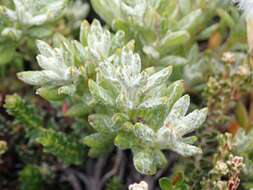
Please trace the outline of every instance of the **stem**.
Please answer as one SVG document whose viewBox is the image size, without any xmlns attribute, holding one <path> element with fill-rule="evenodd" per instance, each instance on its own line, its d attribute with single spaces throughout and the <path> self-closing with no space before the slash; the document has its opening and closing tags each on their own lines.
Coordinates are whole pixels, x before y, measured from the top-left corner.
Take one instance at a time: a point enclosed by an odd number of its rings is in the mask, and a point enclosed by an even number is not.
<svg viewBox="0 0 253 190">
<path fill-rule="evenodd" d="M 114 165 L 111 171 L 110 171 L 106 174 L 104 176 L 101 180 L 101 182 L 99 184 L 100 188 L 101 187 L 112 177 L 117 173 L 120 167 L 121 162 L 124 157 L 124 155 L 123 151 L 119 150 L 118 150 L 115 161 Z"/>
</svg>

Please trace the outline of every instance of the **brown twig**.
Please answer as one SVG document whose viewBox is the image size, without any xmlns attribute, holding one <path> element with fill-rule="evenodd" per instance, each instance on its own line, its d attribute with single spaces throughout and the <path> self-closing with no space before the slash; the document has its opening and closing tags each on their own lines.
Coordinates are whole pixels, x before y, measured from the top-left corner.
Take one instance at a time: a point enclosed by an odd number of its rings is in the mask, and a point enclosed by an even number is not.
<svg viewBox="0 0 253 190">
<path fill-rule="evenodd" d="M 122 151 L 120 150 L 118 150 L 116 157 L 115 163 L 111 171 L 110 171 L 106 174 L 105 174 L 100 183 L 100 187 L 102 187 L 108 179 L 110 179 L 113 175 L 117 175 L 116 174 L 119 169 L 122 158 L 123 160 L 124 155 Z"/>
<path fill-rule="evenodd" d="M 72 170 L 67 169 L 65 172 L 66 175 L 64 179 L 62 180 L 69 182 L 73 188 L 75 190 L 82 190 L 82 188 L 79 182 L 79 181 L 76 177 L 72 171 Z"/>
</svg>

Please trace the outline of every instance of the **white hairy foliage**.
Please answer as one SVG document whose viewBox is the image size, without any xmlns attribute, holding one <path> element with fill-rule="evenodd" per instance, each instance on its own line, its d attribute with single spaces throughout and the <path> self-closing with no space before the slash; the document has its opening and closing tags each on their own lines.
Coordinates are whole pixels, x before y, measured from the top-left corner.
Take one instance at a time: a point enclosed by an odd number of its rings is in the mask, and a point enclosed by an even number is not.
<svg viewBox="0 0 253 190">
<path fill-rule="evenodd" d="M 84 80 L 88 79 L 88 90 L 87 94 L 93 98 L 92 105 L 97 106 L 103 105 L 101 111 L 103 116 L 99 123 L 97 116 L 96 119 L 97 124 L 91 124 L 98 131 L 97 135 L 108 137 L 110 144 L 114 135 L 116 139 L 115 144 L 120 147 L 125 147 L 131 149 L 134 155 L 134 163 L 138 171 L 145 174 L 154 174 L 158 168 L 162 167 L 167 160 L 161 151 L 167 149 L 172 150 L 184 156 L 191 156 L 195 154 L 201 153 L 201 149 L 192 145 L 196 137 L 184 137 L 200 127 L 206 119 L 207 109 L 196 110 L 186 116 L 190 103 L 190 99 L 187 95 L 179 99 L 182 93 L 183 86 L 181 82 L 170 85 L 169 78 L 172 72 L 172 66 L 166 67 L 160 70 L 154 67 L 142 69 L 141 56 L 134 52 L 134 43 L 131 41 L 125 46 L 124 32 L 119 31 L 115 34 L 110 33 L 107 29 L 103 28 L 99 21 L 95 20 L 91 25 L 87 22 L 82 23 L 81 38 L 81 43 L 66 40 L 60 41 L 60 48 L 53 48 L 43 41 L 38 41 L 37 46 L 40 52 L 37 58 L 38 63 L 42 70 L 22 72 L 18 74 L 18 78 L 29 84 L 58 89 L 58 93 L 73 95 L 78 87 L 85 84 Z M 141 20 L 146 6 L 150 3 L 155 3 L 155 0 L 139 0 L 129 1 L 125 0 L 120 2 L 121 8 L 129 17 L 135 17 Z M 135 190 L 146 190 L 146 186 L 142 189 L 141 186 L 135 185 L 129 189 Z M 108 128 L 115 124 L 115 129 L 111 135 Z M 85 142 L 92 147 L 93 143 L 89 141 L 94 137 L 89 137 Z M 112 121 L 114 117 L 113 125 L 108 124 L 109 127 L 104 127 L 105 124 Z M 116 112 L 123 116 L 115 119 Z M 124 140 L 129 133 L 129 143 Z M 51 0 L 48 6 L 59 1 L 55 1 Z M 30 9 L 38 9 L 38 13 L 41 14 L 39 8 L 34 7 Z M 58 6 L 51 8 L 58 10 Z M 115 134 L 121 130 L 122 134 Z M 100 131 L 107 131 L 105 134 Z M 85 77 L 81 79 L 85 72 Z M 105 112 L 104 107 L 108 108 Z M 89 76 L 89 68 L 91 71 Z"/>
<path fill-rule="evenodd" d="M 146 108 L 151 107 L 156 105 L 160 105 L 164 103 L 165 99 L 161 97 L 150 97 L 142 102 L 140 101 L 140 97 L 146 93 L 148 93 L 151 89 L 156 87 L 160 85 L 164 82 L 167 81 L 171 73 L 171 67 L 165 68 L 160 71 L 150 75 L 148 75 L 146 71 L 141 71 L 141 60 L 139 55 L 135 53 L 131 50 L 126 47 L 122 49 L 121 54 L 116 54 L 112 56 L 100 64 L 100 70 L 104 77 L 108 80 L 115 84 L 121 90 L 116 100 L 117 103 L 121 105 L 123 104 L 126 108 L 130 109 L 141 108 Z"/>
<path fill-rule="evenodd" d="M 37 46 L 39 50 L 40 54 L 37 57 L 37 59 L 39 66 L 44 70 L 40 71 L 30 71 L 18 73 L 18 77 L 23 81 L 29 84 L 42 86 L 44 85 L 61 86 L 72 83 L 72 82 L 76 80 L 80 73 L 80 72 L 77 68 L 72 65 L 71 61 L 67 58 L 66 51 L 63 50 L 65 49 L 59 48 L 52 48 L 46 43 L 42 41 L 37 41 Z"/>
<path fill-rule="evenodd" d="M 134 53 L 129 44 L 125 47 L 120 52 L 100 63 L 99 68 L 100 74 L 108 81 L 111 87 L 100 85 L 101 80 L 97 85 L 93 80 L 90 84 L 90 88 L 94 97 L 97 101 L 106 105 L 115 106 L 120 109 L 133 110 L 143 109 L 145 110 L 157 108 L 162 105 L 167 105 L 169 101 L 169 94 L 164 95 L 160 92 L 154 94 L 155 89 L 167 89 L 164 85 L 169 78 L 172 71 L 171 67 L 165 68 L 157 72 L 150 68 L 142 71 L 141 66 L 141 60 L 138 54 Z M 134 136 L 140 141 L 142 145 L 153 146 L 158 146 L 159 150 L 170 149 L 184 156 L 190 156 L 201 153 L 201 149 L 191 144 L 195 141 L 196 137 L 189 137 L 185 138 L 185 136 L 199 128 L 205 121 L 207 114 L 207 109 L 196 110 L 186 115 L 188 109 L 190 104 L 190 99 L 188 95 L 185 95 L 176 102 L 171 109 L 164 122 L 163 126 L 157 131 L 154 130 L 148 126 L 140 124 L 135 124 Z M 145 164 L 154 167 L 152 159 L 147 156 L 147 152 L 136 152 L 134 159 L 134 163 L 142 173 L 148 173 L 151 168 L 145 168 L 142 162 L 144 158 L 151 164 Z M 110 94 L 113 88 L 117 88 L 116 98 Z"/>
<path fill-rule="evenodd" d="M 80 25 L 82 20 L 88 15 L 90 8 L 88 3 L 85 3 L 81 0 L 74 0 L 71 5 L 66 9 L 66 14 L 68 18 L 71 18 L 73 23 L 70 23 L 75 27 L 73 28 L 78 28 Z"/>
<path fill-rule="evenodd" d="M 245 152 L 251 150 L 252 146 L 253 138 L 253 130 L 252 130 L 247 134 L 244 129 L 239 129 L 239 130 L 234 138 L 234 145 L 236 146 L 236 150 L 239 152 Z"/>
<path fill-rule="evenodd" d="M 234 148 L 235 152 L 241 156 L 244 156 L 245 164 L 248 166 L 243 168 L 243 173 L 246 175 L 251 175 L 253 171 L 253 166 L 251 158 L 251 154 L 253 145 L 253 130 L 250 130 L 250 131 L 246 133 L 244 129 L 240 128 L 234 138 L 233 141 Z"/>
<path fill-rule="evenodd" d="M 189 138 L 185 139 L 184 136 L 192 132 L 201 126 L 204 122 L 206 118 L 207 114 L 207 109 L 196 110 L 191 113 L 186 115 L 188 108 L 190 104 L 190 99 L 188 95 L 182 97 L 175 103 L 166 119 L 163 126 L 158 130 L 157 135 L 158 143 L 162 149 L 171 149 L 176 152 L 184 156 L 191 156 L 197 154 L 202 153 L 201 149 L 192 145 L 185 143 Z"/>
<path fill-rule="evenodd" d="M 137 92 L 138 94 L 138 89 L 142 80 L 141 69 L 141 61 L 139 55 L 127 50 L 126 48 L 123 48 L 121 54 L 119 55 L 115 55 L 109 58 L 104 62 L 103 61 L 100 65 L 100 69 L 104 76 L 106 78 L 113 83 L 116 83 L 118 87 L 119 86 L 121 93 L 116 100 L 120 102 L 122 101 L 126 103 L 125 104 L 129 109 L 133 109 L 136 104 L 136 97 L 138 97 Z"/>
<path fill-rule="evenodd" d="M 129 186 L 129 190 L 148 190 L 148 184 L 144 181 L 139 182 L 141 183 L 136 183 L 132 184 Z"/>
<path fill-rule="evenodd" d="M 81 30 L 81 35 L 85 39 L 84 44 L 82 44 L 76 41 L 72 41 L 65 39 L 58 39 L 63 41 L 59 42 L 62 46 L 59 48 L 53 48 L 44 42 L 38 40 L 37 45 L 40 53 L 37 57 L 38 64 L 44 70 L 40 71 L 32 71 L 22 72 L 18 74 L 18 77 L 25 82 L 32 85 L 45 86 L 62 87 L 58 89 L 59 93 L 63 93 L 70 94 L 74 93 L 80 74 L 85 77 L 90 67 L 97 66 L 100 62 L 105 60 L 113 54 L 117 48 L 122 47 L 124 42 L 124 32 L 120 31 L 113 35 L 108 30 L 103 28 L 100 23 L 95 19 L 91 25 L 88 24 L 86 30 Z M 103 95 L 102 89 L 94 85 L 93 84 L 94 89 L 98 91 L 101 96 Z M 76 62 L 76 58 L 80 59 L 78 63 Z"/>
<path fill-rule="evenodd" d="M 112 24 L 112 22 L 115 18 L 120 19 L 126 20 L 130 19 L 132 22 L 136 22 L 141 25 L 143 25 L 145 16 L 147 9 L 151 7 L 155 8 L 159 5 L 161 1 L 159 0 L 153 1 L 155 0 L 103 0 L 93 0 L 91 1 L 93 5 L 93 6 L 98 13 L 104 18 L 106 22 Z"/>
<path fill-rule="evenodd" d="M 99 14 L 107 23 L 111 24 L 113 23 L 111 23 L 114 17 L 118 17 L 119 18 L 121 17 L 120 6 L 120 0 L 91 0 L 92 6 L 95 10 L 99 12 Z"/>
<path fill-rule="evenodd" d="M 244 10 L 248 18 L 253 18 L 253 0 L 233 0 L 236 4 L 237 2 L 240 9 Z"/>
<path fill-rule="evenodd" d="M 30 26 L 35 25 L 35 26 L 44 24 L 44 23 L 52 21 L 59 17 L 65 8 L 67 3 L 66 0 L 13 0 L 15 6 L 15 10 L 12 10 L 5 8 L 5 13 L 8 18 L 13 21 L 21 23 L 21 24 Z"/>
<path fill-rule="evenodd" d="M 78 20 L 85 18 L 87 16 L 89 9 L 89 5 L 87 3 L 83 3 L 81 0 L 77 0 L 73 2 L 71 6 L 67 9 L 67 14 L 73 14 L 74 18 Z"/>
<path fill-rule="evenodd" d="M 147 9 L 148 5 L 148 4 L 147 0 L 138 0 L 130 1 L 124 0 L 126 1 L 121 1 L 121 10 L 124 16 L 125 15 L 127 17 L 131 17 L 135 20 L 137 20 L 141 23 L 143 22 L 145 13 Z"/>
<path fill-rule="evenodd" d="M 88 36 L 87 44 L 88 42 L 88 48 L 92 55 L 98 60 L 104 60 L 102 59 L 108 57 L 111 45 L 111 36 L 110 32 L 102 27 L 99 21 L 95 20 L 92 24 Z"/>
<path fill-rule="evenodd" d="M 120 31 L 116 32 L 116 34 L 111 34 L 109 30 L 103 27 L 99 21 L 98 20 L 94 20 L 91 25 L 88 32 L 87 37 L 87 47 L 84 48 L 88 50 L 89 55 L 93 60 L 95 62 L 98 64 L 99 62 L 103 61 L 112 55 L 117 48 L 121 48 L 123 46 L 124 42 L 125 35 L 124 32 Z"/>
</svg>

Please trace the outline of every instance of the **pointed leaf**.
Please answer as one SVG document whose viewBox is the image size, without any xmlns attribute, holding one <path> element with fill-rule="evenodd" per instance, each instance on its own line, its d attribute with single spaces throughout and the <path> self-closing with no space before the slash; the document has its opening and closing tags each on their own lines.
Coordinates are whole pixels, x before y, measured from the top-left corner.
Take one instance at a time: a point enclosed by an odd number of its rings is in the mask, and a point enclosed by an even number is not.
<svg viewBox="0 0 253 190">
<path fill-rule="evenodd" d="M 89 81 L 89 88 L 91 93 L 97 102 L 107 105 L 111 105 L 112 106 L 114 105 L 114 101 L 113 99 L 107 91 L 108 90 L 106 90 L 100 86 L 95 83 L 94 81 L 90 80 Z"/>
<path fill-rule="evenodd" d="M 148 77 L 147 83 L 145 85 L 142 89 L 143 93 L 145 93 L 155 87 L 167 81 L 169 78 L 172 72 L 172 67 L 170 66 L 168 67 L 163 69 L 155 73 Z"/>
</svg>

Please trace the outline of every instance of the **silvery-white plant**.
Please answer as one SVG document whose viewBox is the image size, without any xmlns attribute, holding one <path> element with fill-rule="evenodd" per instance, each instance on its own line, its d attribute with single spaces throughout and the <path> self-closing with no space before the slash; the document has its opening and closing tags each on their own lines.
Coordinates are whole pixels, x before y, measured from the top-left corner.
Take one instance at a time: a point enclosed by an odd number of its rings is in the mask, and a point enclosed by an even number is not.
<svg viewBox="0 0 253 190">
<path fill-rule="evenodd" d="M 13 0 L 15 7 L 14 11 L 5 7 L 1 7 L 1 10 L 7 18 L 14 22 L 29 26 L 35 25 L 36 26 L 44 24 L 44 23 L 53 21 L 61 15 L 66 7 L 68 0 Z"/>
<path fill-rule="evenodd" d="M 244 129 L 240 128 L 242 129 L 239 129 L 234 138 L 234 149 L 237 154 L 241 156 L 243 156 L 244 159 L 247 167 L 245 167 L 243 168 L 243 172 L 247 175 L 251 175 L 253 171 L 253 163 L 251 158 L 250 157 L 251 151 L 252 153 L 253 145 L 253 130 L 250 130 L 250 131 L 246 133 Z"/>
<path fill-rule="evenodd" d="M 120 28 L 125 31 L 130 38 L 135 38 L 136 42 L 141 44 L 142 51 L 152 59 L 158 59 L 157 64 L 159 64 L 159 58 L 163 57 L 162 49 L 168 51 L 172 46 L 187 42 L 189 39 L 189 33 L 184 29 L 174 32 L 173 30 L 169 30 L 168 26 L 162 29 L 160 21 L 162 21 L 167 18 L 165 18 L 159 13 L 159 9 L 162 4 L 162 1 L 142 0 L 126 1 L 128 0 L 119 1 L 121 0 L 109 0 L 105 1 L 99 0 L 91 0 L 92 4 L 97 13 L 110 25 L 116 30 Z M 171 12 L 172 10 L 169 9 L 175 8 L 173 3 L 165 3 L 169 4 L 168 8 Z M 173 37 L 173 42 L 171 41 Z"/>
<path fill-rule="evenodd" d="M 96 65 L 100 62 L 104 60 L 114 53 L 115 50 L 123 46 L 125 42 L 125 36 L 124 32 L 120 31 L 119 31 L 114 34 L 109 32 L 109 30 L 102 27 L 102 26 L 98 20 L 94 19 L 91 25 L 86 21 L 86 20 L 82 22 L 80 32 L 80 43 L 76 41 L 74 43 L 76 48 L 82 56 L 84 60 L 82 61 L 87 62 L 91 62 Z"/>
<path fill-rule="evenodd" d="M 251 0 L 232 0 L 236 3 L 238 3 L 238 7 L 244 11 L 245 11 L 245 13 L 248 18 L 248 19 L 253 18 L 253 1 Z"/>
<path fill-rule="evenodd" d="M 238 3 L 239 8 L 243 10 L 245 12 L 247 25 L 248 41 L 250 53 L 252 56 L 253 48 L 253 1 L 251 0 L 232 0 L 236 3 Z M 253 58 L 252 61 L 253 63 Z"/>
<path fill-rule="evenodd" d="M 81 21 L 88 15 L 90 7 L 89 7 L 88 3 L 85 3 L 81 0 L 76 0 L 72 2 L 71 3 L 66 9 L 65 14 L 69 20 L 69 22 L 75 29 L 80 27 Z"/>
<path fill-rule="evenodd" d="M 148 184 L 144 181 L 139 182 L 141 183 L 136 183 L 129 185 L 128 189 L 129 187 L 129 190 L 148 190 Z"/>
<path fill-rule="evenodd" d="M 78 81 L 80 77 L 87 78 L 89 74 L 87 72 L 91 66 L 83 63 L 93 63 L 94 65 L 98 63 L 108 56 L 117 48 L 121 46 L 121 43 L 124 43 L 124 33 L 119 32 L 114 35 L 107 30 L 102 28 L 101 24 L 95 19 L 90 26 L 85 20 L 81 27 L 81 33 L 80 37 L 81 43 L 74 40 L 69 41 L 63 38 L 60 47 L 54 48 L 50 47 L 47 43 L 39 40 L 37 42 L 37 46 L 40 53 L 37 57 L 38 62 L 39 66 L 44 70 L 40 71 L 29 71 L 18 73 L 18 78 L 29 84 L 38 86 L 57 87 L 59 93 L 67 94 L 71 95 L 75 92 Z M 76 62 L 76 59 L 79 59 L 79 63 Z"/>
<path fill-rule="evenodd" d="M 138 50 L 142 55 L 147 56 L 148 60 L 147 64 L 163 66 L 174 65 L 180 65 L 185 64 L 186 60 L 182 58 L 182 45 L 187 44 L 191 39 L 194 40 L 198 35 L 195 31 L 201 31 L 204 23 L 210 21 L 212 16 L 216 14 L 216 6 L 221 7 L 229 5 L 229 0 L 215 0 L 211 1 L 201 0 L 196 1 L 192 0 L 179 1 L 175 0 L 168 1 L 158 0 L 134 0 L 130 1 L 126 0 L 91 0 L 94 9 L 106 22 L 109 25 L 115 30 L 121 30 L 125 31 L 127 37 L 136 41 Z M 217 30 L 217 26 L 214 25 L 203 32 L 206 36 L 210 35 L 213 31 Z"/>
<path fill-rule="evenodd" d="M 170 149 L 175 151 L 184 156 L 191 156 L 196 154 L 200 154 L 203 152 L 200 148 L 190 145 L 194 140 L 195 137 L 188 137 L 184 138 L 184 136 L 192 132 L 203 124 L 206 118 L 207 113 L 207 109 L 196 110 L 191 113 L 187 115 L 186 114 L 188 110 L 190 103 L 190 99 L 188 95 L 185 95 L 178 100 L 173 106 L 170 112 L 166 118 L 162 127 L 158 130 L 157 135 L 158 141 L 160 145 L 161 149 Z"/>
<path fill-rule="evenodd" d="M 24 81 L 29 84 L 33 85 L 42 86 L 56 86 L 60 87 L 59 89 L 59 93 L 65 92 L 66 88 L 70 88 L 72 87 L 67 85 L 75 84 L 81 72 L 78 68 L 74 66 L 74 64 L 71 59 L 69 59 L 70 54 L 62 48 L 52 48 L 46 43 L 42 41 L 37 41 L 37 46 L 40 53 L 37 57 L 38 62 L 39 66 L 44 70 L 40 71 L 32 71 L 22 72 L 18 74 L 18 78 Z"/>
<path fill-rule="evenodd" d="M 80 24 L 82 19 L 87 15 L 88 9 L 87 3 L 81 3 L 81 1 L 73 1 L 71 4 L 69 0 L 14 0 L 8 1 L 0 2 L 0 14 L 1 18 L 0 27 L 0 50 L 1 48 L 0 57 L 0 64 L 4 65 L 14 60 L 27 59 L 32 59 L 32 55 L 36 53 L 35 44 L 36 39 L 40 39 L 47 40 L 51 36 L 57 31 L 65 35 L 73 35 L 69 33 L 76 28 Z M 19 53 L 19 48 L 22 49 L 22 57 Z M 3 45 L 7 43 L 9 45 Z M 64 16 L 64 20 L 62 19 Z"/>
<path fill-rule="evenodd" d="M 123 19 L 129 19 L 133 21 L 133 22 L 137 22 L 142 25 L 144 21 L 144 15 L 150 3 L 149 1 L 145 0 L 135 0 L 131 1 L 123 0 L 124 1 L 118 0 L 107 0 L 105 1 L 93 1 L 92 3 L 94 8 L 102 11 L 98 13 L 105 19 L 105 20 L 108 24 L 112 24 L 114 18 Z M 104 11 L 101 10 L 101 7 L 104 7 Z"/>
<path fill-rule="evenodd" d="M 137 170 L 142 173 L 147 174 L 154 174 L 156 170 L 166 164 L 166 160 L 161 150 L 170 149 L 184 156 L 190 156 L 201 153 L 201 149 L 191 145 L 196 139 L 195 137 L 184 138 L 185 135 L 200 127 L 206 119 L 207 111 L 206 109 L 195 111 L 186 116 L 190 101 L 189 96 L 180 97 L 182 90 L 182 82 L 178 81 L 168 85 L 168 80 L 172 71 L 171 66 L 160 70 L 152 68 L 142 69 L 140 56 L 133 52 L 133 44 L 132 42 L 98 65 L 97 81 L 89 80 L 89 89 L 98 107 L 101 106 L 106 106 L 106 111 L 99 112 L 90 117 L 90 123 L 98 132 L 85 138 L 84 142 L 92 148 L 90 154 L 94 156 L 101 147 L 96 143 L 94 143 L 95 139 L 103 139 L 104 145 L 112 143 L 115 135 L 114 143 L 120 148 L 125 149 L 131 149 L 134 155 L 134 163 Z"/>
<path fill-rule="evenodd" d="M 141 173 L 151 175 L 155 174 L 158 169 L 164 167 L 168 161 L 162 151 L 165 150 L 172 150 L 184 156 L 191 156 L 201 153 L 201 149 L 192 145 L 196 140 L 196 137 L 185 137 L 185 135 L 191 133 L 202 125 L 206 118 L 207 113 L 207 109 L 196 110 L 191 113 L 186 115 L 190 103 L 190 99 L 188 95 L 181 97 L 184 90 L 182 81 L 170 82 L 169 78 L 172 72 L 172 67 L 158 68 L 151 67 L 143 68 L 141 58 L 139 54 L 134 52 L 134 40 L 125 44 L 124 32 L 118 31 L 115 35 L 104 28 L 96 19 L 91 25 L 84 21 L 81 26 L 80 38 L 80 42 L 73 40 L 61 39 L 54 49 L 44 42 L 38 40 L 37 45 L 40 52 L 37 59 L 42 71 L 28 71 L 19 73 L 18 77 L 28 84 L 40 86 L 38 94 L 41 94 L 41 88 L 47 88 L 46 95 L 44 91 L 43 97 L 52 97 L 47 94 L 61 95 L 63 93 L 67 95 L 71 98 L 78 96 L 83 100 L 87 97 L 91 97 L 86 104 L 82 103 L 83 107 L 92 106 L 92 111 L 88 112 L 89 116 L 89 122 L 96 132 L 83 138 L 83 143 L 90 147 L 89 155 L 94 157 L 110 151 L 114 144 L 121 149 L 130 149 L 133 153 L 134 164 L 137 170 Z M 56 93 L 51 93 L 50 89 L 56 90 Z M 80 90 L 84 88 L 88 89 Z"/>
</svg>

